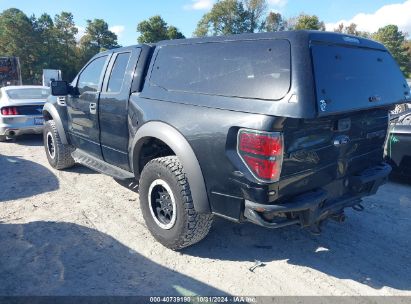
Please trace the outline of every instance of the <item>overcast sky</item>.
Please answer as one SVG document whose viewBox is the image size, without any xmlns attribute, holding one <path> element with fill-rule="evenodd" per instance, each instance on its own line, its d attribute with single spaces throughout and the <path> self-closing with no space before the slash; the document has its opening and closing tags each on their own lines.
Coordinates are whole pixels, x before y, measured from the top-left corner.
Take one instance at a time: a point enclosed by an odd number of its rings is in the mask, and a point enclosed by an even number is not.
<svg viewBox="0 0 411 304">
<path fill-rule="evenodd" d="M 209 11 L 215 1 L 211 0 L 145 0 L 123 1 L 79 0 L 32 0 L 0 0 L 0 10 L 15 7 L 20 9 L 28 15 L 34 14 L 38 16 L 44 12 L 54 15 L 64 10 L 72 12 L 81 34 L 84 29 L 87 19 L 101 18 L 107 21 L 111 29 L 118 35 L 120 45 L 135 45 L 138 34 L 136 30 L 137 23 L 154 15 L 159 14 L 170 24 L 177 26 L 186 36 L 190 37 L 202 15 Z M 341 22 L 347 23 L 354 22 L 358 24 L 359 30 L 376 31 L 379 27 L 389 24 L 397 24 L 401 30 L 411 33 L 411 0 L 404 1 L 394 0 L 346 0 L 342 1 L 324 0 L 268 0 L 270 10 L 280 12 L 287 18 L 295 16 L 301 12 L 318 15 L 320 19 L 326 23 L 327 29 L 332 30 Z"/>
</svg>

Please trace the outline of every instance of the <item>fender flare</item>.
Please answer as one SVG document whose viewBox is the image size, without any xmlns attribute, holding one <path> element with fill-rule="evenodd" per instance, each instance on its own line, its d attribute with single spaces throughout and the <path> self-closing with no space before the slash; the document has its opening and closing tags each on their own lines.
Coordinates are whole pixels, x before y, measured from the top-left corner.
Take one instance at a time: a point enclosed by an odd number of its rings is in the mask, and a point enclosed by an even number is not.
<svg viewBox="0 0 411 304">
<path fill-rule="evenodd" d="M 54 104 L 48 102 L 44 104 L 43 111 L 43 117 L 44 117 L 46 121 L 48 115 L 52 117 L 53 121 L 54 121 L 61 139 L 62 144 L 68 144 L 67 138 L 62 121 L 60 117 L 59 113 Z"/>
<path fill-rule="evenodd" d="M 179 131 L 167 124 L 157 121 L 152 121 L 146 123 L 138 129 L 132 142 L 130 162 L 133 167 L 134 174 L 138 177 L 140 170 L 138 166 L 138 162 L 134 162 L 134 159 L 139 157 L 140 150 L 146 138 L 150 137 L 159 139 L 170 147 L 182 163 L 190 185 L 195 210 L 199 213 L 210 213 L 211 211 L 206 188 L 201 168 L 195 153 L 186 139 Z"/>
</svg>

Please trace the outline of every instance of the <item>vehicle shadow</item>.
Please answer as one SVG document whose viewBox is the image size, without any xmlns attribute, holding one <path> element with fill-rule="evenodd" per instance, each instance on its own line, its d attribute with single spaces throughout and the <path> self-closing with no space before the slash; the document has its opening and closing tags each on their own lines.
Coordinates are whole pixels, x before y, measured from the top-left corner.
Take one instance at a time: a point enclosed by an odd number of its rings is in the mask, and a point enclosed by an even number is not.
<svg viewBox="0 0 411 304">
<path fill-rule="evenodd" d="M 330 221 L 323 228 L 323 233 L 319 236 L 315 236 L 297 226 L 293 226 L 276 230 L 271 230 L 251 224 L 236 224 L 217 218 L 208 237 L 197 245 L 184 250 L 184 254 L 201 257 L 234 261 L 248 261 L 252 263 L 257 260 L 267 263 L 274 261 L 286 260 L 288 264 L 311 268 L 336 278 L 352 280 L 369 286 L 375 289 L 380 289 L 386 286 L 401 290 L 411 290 L 411 244 L 410 240 L 411 222 L 411 194 L 408 198 L 403 196 L 402 201 L 385 207 L 370 203 L 372 211 L 365 210 L 362 214 L 351 210 L 346 211 L 348 219 L 343 225 Z M 401 218 L 390 216 L 390 208 L 400 208 L 404 212 Z"/>
<path fill-rule="evenodd" d="M 47 168 L 37 163 L 25 159 L 18 156 L 6 156 L 0 154 L 0 202 L 14 200 L 28 197 L 57 190 L 59 187 L 59 182 L 56 176 Z"/>
<path fill-rule="evenodd" d="M 42 134 L 26 134 L 28 135 L 23 135 L 10 139 L 9 139 L 4 143 L 12 143 L 23 146 L 43 146 L 43 141 Z"/>
<path fill-rule="evenodd" d="M 89 174 L 87 175 L 96 174 L 100 174 L 100 173 L 87 167 L 80 164 L 75 164 L 74 166 L 63 170 L 66 172 L 69 172 L 81 174 Z"/>
<path fill-rule="evenodd" d="M 125 246 L 110 236 L 99 231 L 71 223 L 58 222 L 32 222 L 25 224 L 0 224 L 0 290 L 0 295 L 5 296 L 17 295 L 21 296 L 30 295 L 50 295 L 59 296 L 64 295 L 77 296 L 92 295 L 96 296 L 137 295 L 153 296 L 166 295 L 223 295 L 223 292 L 201 282 L 157 264 L 133 250 Z"/>
</svg>

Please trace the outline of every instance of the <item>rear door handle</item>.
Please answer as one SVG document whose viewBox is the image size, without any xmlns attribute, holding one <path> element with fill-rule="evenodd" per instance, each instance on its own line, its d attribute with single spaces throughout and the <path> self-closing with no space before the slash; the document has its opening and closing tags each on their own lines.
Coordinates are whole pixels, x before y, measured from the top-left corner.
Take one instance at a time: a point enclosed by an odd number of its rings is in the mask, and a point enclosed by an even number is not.
<svg viewBox="0 0 411 304">
<path fill-rule="evenodd" d="M 91 114 L 96 114 L 97 107 L 97 103 L 92 102 L 92 103 L 89 104 L 89 109 Z"/>
</svg>

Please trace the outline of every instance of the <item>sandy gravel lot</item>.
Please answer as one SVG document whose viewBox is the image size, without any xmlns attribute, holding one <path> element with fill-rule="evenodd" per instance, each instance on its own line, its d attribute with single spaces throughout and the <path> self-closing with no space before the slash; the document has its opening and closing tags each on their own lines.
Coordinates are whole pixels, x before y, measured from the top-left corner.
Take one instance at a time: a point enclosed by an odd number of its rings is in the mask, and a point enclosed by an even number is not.
<svg viewBox="0 0 411 304">
<path fill-rule="evenodd" d="M 348 220 L 343 224 L 328 222 L 321 236 L 313 236 L 295 226 L 273 231 L 249 224 L 239 225 L 217 218 L 207 240 L 178 254 L 157 244 L 146 229 L 139 207 L 138 194 L 128 185 L 80 166 L 64 171 L 55 171 L 47 163 L 40 136 L 27 136 L 12 142 L 0 143 L 0 295 L 218 295 L 222 294 L 241 295 L 411 295 L 411 186 L 400 182 L 391 182 L 380 189 L 377 195 L 366 199 L 364 212 L 347 211 Z M 266 266 L 249 271 L 255 260 L 261 260 Z"/>
</svg>

